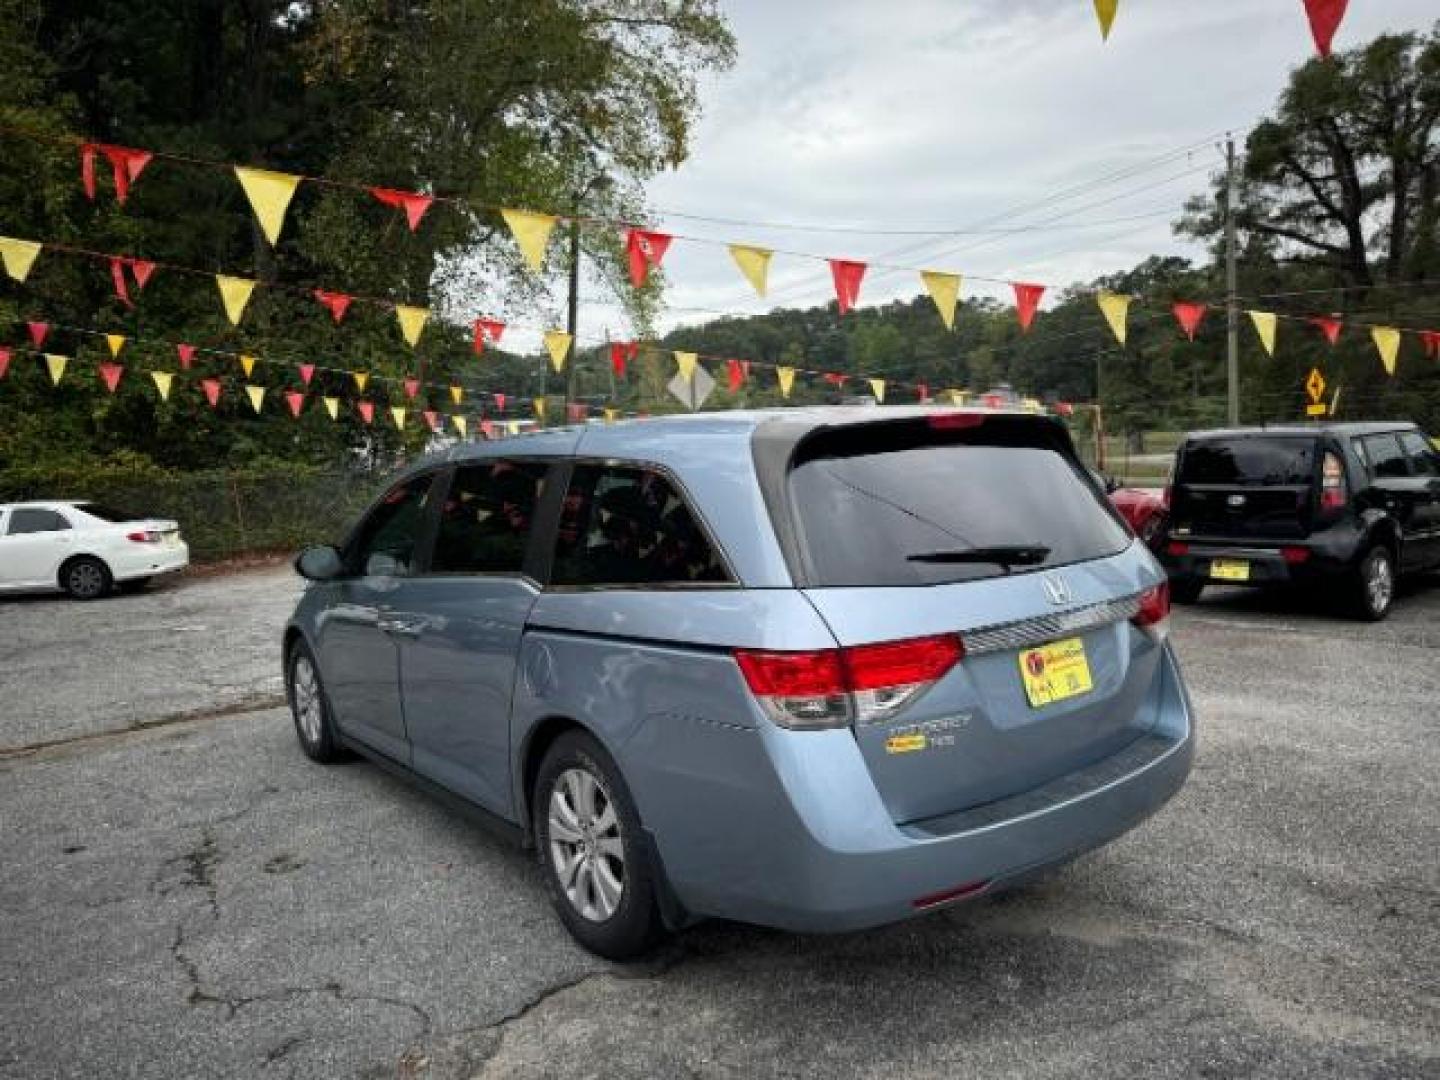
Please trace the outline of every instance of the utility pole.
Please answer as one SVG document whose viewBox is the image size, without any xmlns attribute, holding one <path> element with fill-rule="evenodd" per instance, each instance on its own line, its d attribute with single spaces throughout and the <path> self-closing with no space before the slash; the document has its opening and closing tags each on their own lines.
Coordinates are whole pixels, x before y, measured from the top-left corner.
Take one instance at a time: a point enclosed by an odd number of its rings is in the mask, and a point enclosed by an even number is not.
<svg viewBox="0 0 1440 1080">
<path fill-rule="evenodd" d="M 580 260 L 580 210 L 577 204 L 575 214 L 570 223 L 570 256 L 566 331 L 571 340 L 565 375 L 565 421 L 569 422 L 570 409 L 575 395 L 575 371 L 578 354 L 577 323 Z"/>
<path fill-rule="evenodd" d="M 1236 185 L 1235 168 L 1235 148 L 1233 138 L 1227 133 L 1225 146 L 1226 164 L 1225 232 L 1227 339 L 1227 409 L 1228 423 L 1233 427 L 1239 424 L 1238 304 L 1237 293 L 1237 258 L 1235 236 Z"/>
</svg>

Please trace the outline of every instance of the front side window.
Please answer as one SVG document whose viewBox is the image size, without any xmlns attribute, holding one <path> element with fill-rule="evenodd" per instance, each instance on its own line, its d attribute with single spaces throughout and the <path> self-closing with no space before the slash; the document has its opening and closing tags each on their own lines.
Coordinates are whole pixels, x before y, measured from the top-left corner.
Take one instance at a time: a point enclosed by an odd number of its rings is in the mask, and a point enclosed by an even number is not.
<svg viewBox="0 0 1440 1080">
<path fill-rule="evenodd" d="M 1367 456 L 1374 474 L 1377 478 L 1404 478 L 1410 475 L 1405 454 L 1394 434 L 1368 436 L 1363 439 Z"/>
<path fill-rule="evenodd" d="M 730 581 L 720 558 L 684 500 L 669 481 L 656 471 L 639 468 L 580 465 L 575 470 L 564 501 L 558 532 L 552 580 L 556 586 L 678 586 L 721 583 Z"/>
<path fill-rule="evenodd" d="M 17 535 L 63 531 L 71 528 L 69 522 L 56 511 L 45 509 L 16 509 L 11 512 L 7 535 Z"/>
<path fill-rule="evenodd" d="M 517 574 L 522 571 L 535 508 L 543 486 L 545 465 L 499 461 L 458 467 L 440 512 L 434 551 L 429 568 L 430 573 L 471 574 L 492 573 Z"/>
<path fill-rule="evenodd" d="M 388 492 L 363 523 L 351 546 L 350 565 L 366 576 L 403 576 L 414 572 L 420 536 L 433 482 L 433 475 L 424 475 L 399 484 Z"/>
<path fill-rule="evenodd" d="M 1430 478 L 1440 476 L 1440 454 L 1419 432 L 1403 432 L 1399 437 L 1402 445 L 1409 455 L 1413 475 Z"/>
</svg>

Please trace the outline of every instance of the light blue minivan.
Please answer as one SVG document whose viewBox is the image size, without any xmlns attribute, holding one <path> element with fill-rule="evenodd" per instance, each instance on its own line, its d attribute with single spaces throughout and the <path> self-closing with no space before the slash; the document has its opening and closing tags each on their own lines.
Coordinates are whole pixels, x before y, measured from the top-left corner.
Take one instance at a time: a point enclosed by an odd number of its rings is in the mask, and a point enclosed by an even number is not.
<svg viewBox="0 0 1440 1080">
<path fill-rule="evenodd" d="M 321 762 L 353 749 L 474 810 L 537 851 L 561 919 L 583 945 L 613 959 L 642 954 L 665 929 L 716 916 L 804 931 L 854 930 L 904 918 L 996 890 L 1118 837 L 1175 795 L 1190 771 L 1194 721 L 1167 635 L 1167 578 L 1109 505 L 1058 421 L 1030 414 L 914 408 L 724 412 L 555 430 L 457 448 L 409 469 L 368 511 L 341 546 L 308 548 L 295 563 L 310 583 L 284 634 L 285 674 L 301 748 Z"/>
</svg>

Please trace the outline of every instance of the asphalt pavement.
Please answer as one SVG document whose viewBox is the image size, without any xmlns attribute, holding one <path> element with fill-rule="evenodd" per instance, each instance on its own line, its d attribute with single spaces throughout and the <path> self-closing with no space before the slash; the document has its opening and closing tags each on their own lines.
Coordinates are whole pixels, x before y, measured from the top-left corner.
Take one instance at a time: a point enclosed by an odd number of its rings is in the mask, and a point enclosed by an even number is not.
<svg viewBox="0 0 1440 1080">
<path fill-rule="evenodd" d="M 300 755 L 278 695 L 278 628 L 298 589 L 287 569 L 178 581 L 150 593 L 87 605 L 51 598 L 0 603 L 0 992 L 0 1077 L 837 1077 L 1440 1077 L 1440 580 L 1412 589 L 1386 624 L 1348 623 L 1307 600 L 1228 591 L 1174 616 L 1174 636 L 1199 714 L 1201 743 L 1191 783 L 1171 805 L 1135 832 L 1036 885 L 882 931 L 814 938 L 715 922 L 688 930 L 644 965 L 609 965 L 574 947 L 551 912 L 529 857 L 361 761 L 323 768 Z"/>
</svg>

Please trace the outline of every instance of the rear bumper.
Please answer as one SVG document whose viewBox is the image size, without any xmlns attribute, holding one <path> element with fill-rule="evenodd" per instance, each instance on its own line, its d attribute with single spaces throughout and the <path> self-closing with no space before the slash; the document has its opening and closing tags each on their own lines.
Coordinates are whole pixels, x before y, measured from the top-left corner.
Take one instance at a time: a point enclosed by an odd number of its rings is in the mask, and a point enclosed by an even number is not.
<svg viewBox="0 0 1440 1080">
<path fill-rule="evenodd" d="M 916 903 L 972 885 L 970 896 L 994 890 L 1107 843 L 1142 822 L 1178 792 L 1190 772 L 1194 741 L 1191 708 L 1169 648 L 1159 675 L 1162 704 L 1156 726 L 1116 754 L 1024 794 L 964 812 L 901 826 L 895 825 L 877 796 L 848 731 L 796 733 L 769 727 L 734 736 L 764 743 L 756 768 L 770 767 L 758 781 L 692 771 L 687 789 L 689 816 L 649 818 L 672 888 L 687 910 L 799 931 L 844 932 L 901 920 L 944 905 Z M 713 798 L 729 802 L 723 830 L 694 825 Z M 708 782 L 723 784 L 723 792 L 710 792 Z"/>
<path fill-rule="evenodd" d="M 109 560 L 112 577 L 117 581 L 123 581 L 175 573 L 183 570 L 189 566 L 189 546 L 182 541 L 176 546 L 133 544 L 135 550 L 116 555 Z"/>
<path fill-rule="evenodd" d="M 1171 578 L 1202 580 L 1225 585 L 1273 585 L 1311 581 L 1343 574 L 1352 568 L 1349 551 L 1336 552 L 1319 546 L 1302 546 L 1306 554 L 1303 561 L 1287 561 L 1280 546 L 1241 545 L 1217 543 L 1193 542 L 1185 554 L 1177 555 L 1163 549 L 1156 553 L 1160 563 Z M 1216 559 L 1245 562 L 1249 576 L 1242 580 L 1217 577 L 1212 570 Z"/>
</svg>

